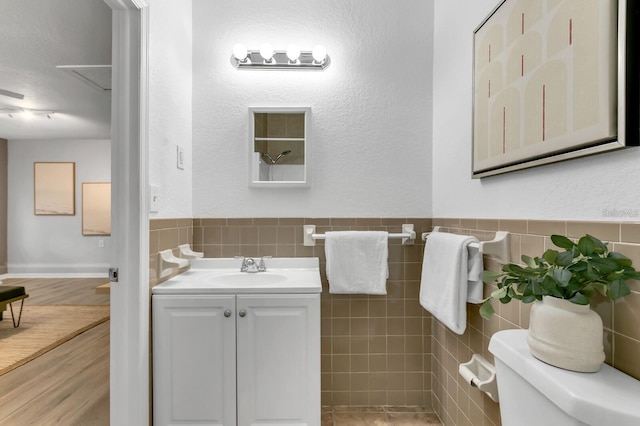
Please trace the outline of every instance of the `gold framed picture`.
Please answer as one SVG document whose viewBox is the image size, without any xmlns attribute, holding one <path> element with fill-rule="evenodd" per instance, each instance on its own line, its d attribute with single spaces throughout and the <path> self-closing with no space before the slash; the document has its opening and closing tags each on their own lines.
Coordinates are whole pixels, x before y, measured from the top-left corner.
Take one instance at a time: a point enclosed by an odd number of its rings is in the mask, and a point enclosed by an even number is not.
<svg viewBox="0 0 640 426">
<path fill-rule="evenodd" d="M 111 234 L 111 183 L 107 182 L 84 182 L 82 185 L 82 234 L 86 236 L 107 236 Z"/>
<path fill-rule="evenodd" d="M 34 215 L 75 215 L 75 162 L 34 162 Z"/>
</svg>

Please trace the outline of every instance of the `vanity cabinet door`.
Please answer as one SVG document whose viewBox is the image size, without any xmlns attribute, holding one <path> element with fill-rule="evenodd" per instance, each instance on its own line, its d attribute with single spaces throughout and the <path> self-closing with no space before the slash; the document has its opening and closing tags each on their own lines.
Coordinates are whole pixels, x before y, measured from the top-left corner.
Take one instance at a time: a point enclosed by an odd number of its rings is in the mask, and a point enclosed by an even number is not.
<svg viewBox="0 0 640 426">
<path fill-rule="evenodd" d="M 154 425 L 215 425 L 234 426 L 236 419 L 235 309 L 235 295 L 166 296 L 154 295 L 152 299 L 153 319 L 153 369 Z"/>
<path fill-rule="evenodd" d="M 246 426 L 270 424 L 287 424 L 319 426 L 320 422 L 320 295 L 237 295 L 237 360 L 238 426 Z"/>
</svg>

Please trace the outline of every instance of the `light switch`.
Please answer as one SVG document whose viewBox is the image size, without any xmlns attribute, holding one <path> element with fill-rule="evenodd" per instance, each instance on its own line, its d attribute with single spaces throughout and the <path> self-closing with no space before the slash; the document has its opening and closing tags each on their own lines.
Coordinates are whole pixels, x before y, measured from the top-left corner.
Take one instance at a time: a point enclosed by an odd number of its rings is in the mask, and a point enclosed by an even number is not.
<svg viewBox="0 0 640 426">
<path fill-rule="evenodd" d="M 149 190 L 150 198 L 150 213 L 158 213 L 159 211 L 159 187 L 156 185 L 150 185 L 150 192 Z"/>
</svg>

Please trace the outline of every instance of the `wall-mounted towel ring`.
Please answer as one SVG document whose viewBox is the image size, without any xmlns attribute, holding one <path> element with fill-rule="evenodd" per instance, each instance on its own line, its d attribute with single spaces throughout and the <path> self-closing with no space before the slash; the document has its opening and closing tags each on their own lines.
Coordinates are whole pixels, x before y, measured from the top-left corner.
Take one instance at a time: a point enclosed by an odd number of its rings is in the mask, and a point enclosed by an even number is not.
<svg viewBox="0 0 640 426">
<path fill-rule="evenodd" d="M 510 262 L 510 233 L 505 231 L 498 231 L 493 239 L 489 241 L 481 241 L 478 245 L 483 254 L 493 257 L 498 262 L 502 264 L 506 264 Z M 422 239 L 426 242 L 430 233 L 422 233 Z M 440 232 L 441 227 L 435 225 L 432 232 Z"/>
</svg>

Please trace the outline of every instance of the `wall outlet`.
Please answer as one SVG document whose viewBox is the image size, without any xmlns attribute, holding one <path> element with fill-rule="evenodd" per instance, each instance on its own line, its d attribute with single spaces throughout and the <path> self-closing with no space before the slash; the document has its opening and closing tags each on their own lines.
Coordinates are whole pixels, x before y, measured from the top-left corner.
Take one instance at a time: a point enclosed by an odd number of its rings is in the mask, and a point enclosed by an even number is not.
<svg viewBox="0 0 640 426">
<path fill-rule="evenodd" d="M 98 246 L 99 248 L 103 248 L 105 247 L 105 243 L 103 239 L 99 239 L 98 242 Z"/>
<path fill-rule="evenodd" d="M 182 147 L 178 145 L 177 146 L 177 168 L 181 170 L 184 170 L 184 151 Z"/>
</svg>

